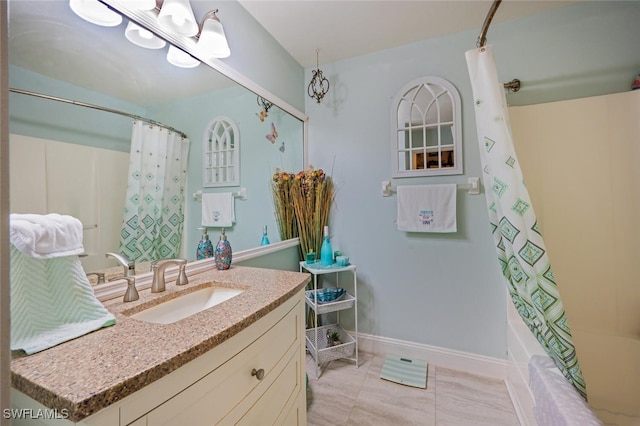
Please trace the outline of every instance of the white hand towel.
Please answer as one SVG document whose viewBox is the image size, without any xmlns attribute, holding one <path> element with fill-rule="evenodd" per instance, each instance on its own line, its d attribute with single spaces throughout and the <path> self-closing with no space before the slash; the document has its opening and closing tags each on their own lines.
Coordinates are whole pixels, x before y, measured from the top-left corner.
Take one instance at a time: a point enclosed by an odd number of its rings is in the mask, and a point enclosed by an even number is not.
<svg viewBox="0 0 640 426">
<path fill-rule="evenodd" d="M 457 231 L 456 216 L 456 184 L 441 184 L 437 185 L 425 185 L 397 186 L 397 224 L 398 230 L 412 232 L 424 232 L 451 233 Z"/>
<path fill-rule="evenodd" d="M 51 214 L 42 215 L 36 214 L 10 214 L 10 242 L 23 253 L 34 258 L 47 259 L 80 254 L 84 252 L 83 241 L 83 231 L 81 221 L 69 215 Z"/>
<path fill-rule="evenodd" d="M 233 193 L 230 192 L 226 193 L 202 193 L 202 226 L 219 227 L 231 227 L 235 221 L 234 204 L 234 198 Z"/>
</svg>

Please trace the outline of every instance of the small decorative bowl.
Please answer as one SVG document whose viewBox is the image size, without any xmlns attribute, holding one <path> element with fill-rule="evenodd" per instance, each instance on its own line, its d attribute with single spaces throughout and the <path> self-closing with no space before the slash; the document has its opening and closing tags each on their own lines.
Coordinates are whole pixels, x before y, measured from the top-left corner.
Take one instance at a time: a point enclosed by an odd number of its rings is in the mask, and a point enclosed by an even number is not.
<svg viewBox="0 0 640 426">
<path fill-rule="evenodd" d="M 317 295 L 317 302 L 321 304 L 323 303 L 327 303 L 336 301 L 343 297 L 346 292 L 344 288 L 327 288 L 323 289 L 319 289 L 316 291 Z M 312 300 L 315 296 L 312 291 L 311 296 Z"/>
<path fill-rule="evenodd" d="M 349 264 L 349 257 L 345 256 L 337 256 L 336 258 L 336 262 L 337 266 L 342 267 L 348 266 Z"/>
</svg>

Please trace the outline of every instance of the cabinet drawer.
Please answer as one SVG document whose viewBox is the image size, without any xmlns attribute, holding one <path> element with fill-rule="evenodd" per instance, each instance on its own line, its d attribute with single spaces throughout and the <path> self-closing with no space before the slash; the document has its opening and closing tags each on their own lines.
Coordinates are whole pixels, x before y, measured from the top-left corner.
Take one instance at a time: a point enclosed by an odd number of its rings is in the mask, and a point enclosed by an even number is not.
<svg viewBox="0 0 640 426">
<path fill-rule="evenodd" d="M 268 331 L 245 349 L 180 393 L 147 414 L 147 425 L 204 424 L 217 424 L 244 399 L 254 391 L 257 395 L 263 394 L 277 378 L 278 372 L 276 366 L 285 362 L 285 355 L 290 354 L 294 346 L 301 346 L 299 335 L 303 311 L 299 304 Z M 251 374 L 253 369 L 264 369 L 264 376 L 261 381 Z"/>
</svg>

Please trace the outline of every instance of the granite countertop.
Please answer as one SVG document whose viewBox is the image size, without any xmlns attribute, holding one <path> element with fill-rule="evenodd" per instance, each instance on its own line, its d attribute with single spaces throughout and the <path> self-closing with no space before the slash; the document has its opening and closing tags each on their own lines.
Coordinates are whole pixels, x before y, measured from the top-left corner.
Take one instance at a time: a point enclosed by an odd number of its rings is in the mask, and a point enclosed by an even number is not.
<svg viewBox="0 0 640 426">
<path fill-rule="evenodd" d="M 310 275 L 294 272 L 235 266 L 221 272 L 214 269 L 195 275 L 189 275 L 189 285 L 178 287 L 168 280 L 166 292 L 153 294 L 148 290 L 140 291 L 140 300 L 123 304 L 122 297 L 104 302 L 105 307 L 116 316 L 115 326 L 104 328 L 38 353 L 27 356 L 23 354 L 14 355 L 11 362 L 12 387 L 38 401 L 47 407 L 68 410 L 69 420 L 77 422 L 118 401 L 193 360 L 252 324 L 289 299 L 309 282 Z M 223 303 L 171 324 L 156 324 L 136 320 L 125 316 L 145 309 L 184 292 L 194 291 L 207 286 L 211 282 L 223 286 L 247 289 L 242 293 Z"/>
</svg>

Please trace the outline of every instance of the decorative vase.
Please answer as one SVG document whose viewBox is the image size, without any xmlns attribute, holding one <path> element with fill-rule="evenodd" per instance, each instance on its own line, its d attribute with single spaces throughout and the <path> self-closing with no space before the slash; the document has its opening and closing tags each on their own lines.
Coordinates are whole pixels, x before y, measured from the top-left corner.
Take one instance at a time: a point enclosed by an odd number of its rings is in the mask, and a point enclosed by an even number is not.
<svg viewBox="0 0 640 426">
<path fill-rule="evenodd" d="M 333 252 L 331 244 L 329 240 L 329 235 L 328 226 L 324 226 L 324 238 L 323 242 L 321 246 L 320 259 L 321 265 L 325 266 L 329 266 L 333 264 Z"/>
<path fill-rule="evenodd" d="M 231 246 L 226 236 L 224 227 L 221 232 L 220 239 L 215 248 L 214 254 L 216 267 L 219 270 L 226 270 L 230 268 L 232 260 L 232 251 Z"/>
<path fill-rule="evenodd" d="M 203 230 L 202 238 L 198 245 L 197 250 L 196 257 L 198 260 L 201 259 L 210 258 L 214 256 L 214 248 L 212 243 L 209 238 L 206 227 L 201 228 L 197 228 Z"/>
<path fill-rule="evenodd" d="M 270 241 L 267 234 L 267 225 L 264 225 L 263 229 L 263 233 L 261 241 L 260 246 L 269 245 L 270 243 Z"/>
</svg>

